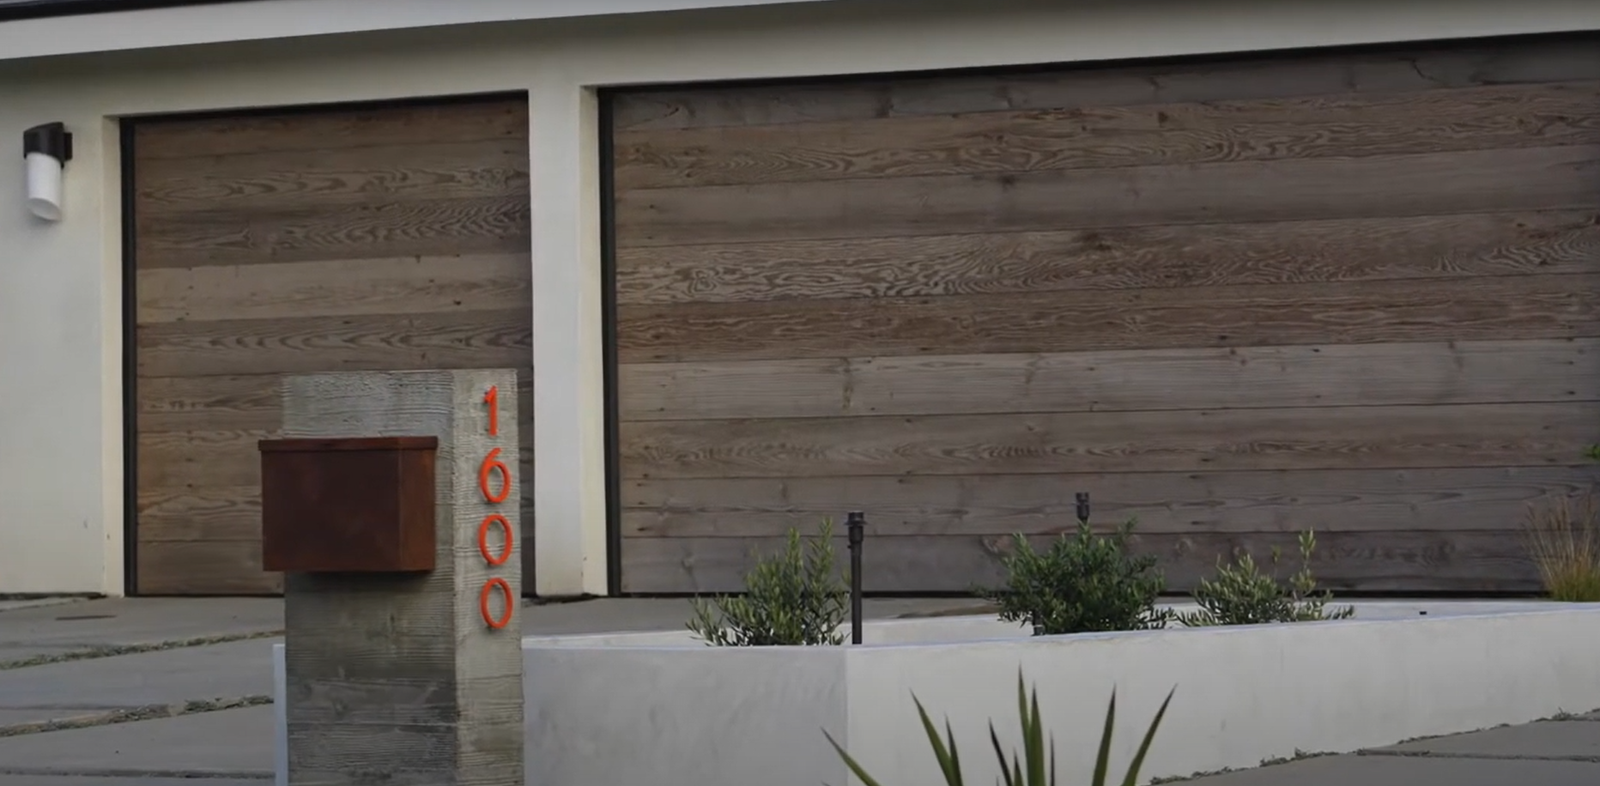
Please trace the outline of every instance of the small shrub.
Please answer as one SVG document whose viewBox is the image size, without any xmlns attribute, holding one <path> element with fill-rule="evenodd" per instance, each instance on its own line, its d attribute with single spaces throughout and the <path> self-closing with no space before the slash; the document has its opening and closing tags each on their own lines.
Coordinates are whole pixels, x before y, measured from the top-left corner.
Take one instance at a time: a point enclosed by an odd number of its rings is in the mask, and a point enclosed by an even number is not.
<svg viewBox="0 0 1600 786">
<path fill-rule="evenodd" d="M 1590 492 L 1577 501 L 1562 496 L 1543 505 L 1530 505 L 1524 524 L 1525 540 L 1529 553 L 1537 568 L 1547 595 L 1553 600 L 1567 602 L 1600 602 L 1600 529 L 1597 525 L 1594 497 Z"/>
<path fill-rule="evenodd" d="M 1018 689 L 1018 710 L 1021 723 L 1023 750 L 1020 756 L 1014 750 L 1009 758 L 1003 750 L 992 720 L 989 725 L 991 745 L 997 758 L 1004 786 L 1054 786 L 1058 785 L 1053 735 L 1047 735 L 1043 727 L 1036 687 L 1032 692 L 1031 701 L 1022 675 L 1019 670 Z M 962 786 L 965 782 L 958 747 L 947 717 L 943 740 L 920 700 L 913 697 L 921 723 L 947 786 Z M 1105 786 L 1108 782 L 1109 761 L 1115 716 L 1115 695 L 1114 691 L 1108 707 L 1090 786 Z M 1121 783 L 1125 786 L 1136 786 L 1139 781 L 1139 772 L 1174 692 L 1170 691 L 1150 725 Z M 872 776 L 824 730 L 825 736 L 853 774 L 867 786 L 882 786 Z"/>
<path fill-rule="evenodd" d="M 1151 555 L 1135 556 L 1126 553 L 1126 543 L 1136 522 L 1130 520 L 1106 536 L 1096 536 L 1086 521 L 1080 521 L 1075 536 L 1062 535 L 1045 553 L 1036 552 L 1022 534 L 1014 535 L 1015 551 L 1003 560 L 1008 586 L 1002 591 L 980 591 L 981 595 L 998 605 L 1000 620 L 1031 625 L 1035 635 L 1152 629 L 1165 627 L 1173 616 L 1171 611 L 1154 607 L 1165 586 L 1163 575 L 1155 568 L 1157 559 Z"/>
<path fill-rule="evenodd" d="M 797 529 L 789 529 L 783 553 L 760 560 L 746 576 L 747 593 L 743 596 L 718 596 L 709 603 L 699 597 L 693 600 L 694 616 L 686 626 L 710 646 L 839 645 L 844 640 L 840 628 L 848 613 L 849 589 L 845 579 L 835 573 L 831 520 L 825 520 L 817 537 L 803 547 Z"/>
<path fill-rule="evenodd" d="M 1316 581 L 1308 566 L 1315 547 L 1314 533 L 1308 530 L 1299 534 L 1300 569 L 1291 579 L 1287 587 L 1280 584 L 1276 576 L 1263 574 L 1250 554 L 1240 551 L 1233 564 L 1219 564 L 1216 580 L 1202 579 L 1192 596 L 1199 607 L 1197 611 L 1177 614 L 1178 620 L 1186 626 L 1238 625 L 1340 619 L 1351 617 L 1355 609 L 1347 606 L 1329 611 L 1324 608 L 1332 599 L 1331 592 L 1316 593 Z M 1272 561 L 1275 567 L 1280 560 L 1280 551 L 1275 547 L 1272 551 Z"/>
</svg>

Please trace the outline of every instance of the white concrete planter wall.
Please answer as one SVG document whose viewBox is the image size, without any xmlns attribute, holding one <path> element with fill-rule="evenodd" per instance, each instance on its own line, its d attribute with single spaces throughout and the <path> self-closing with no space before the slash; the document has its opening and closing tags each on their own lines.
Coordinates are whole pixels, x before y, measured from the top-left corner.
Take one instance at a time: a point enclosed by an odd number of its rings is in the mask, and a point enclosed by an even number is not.
<svg viewBox="0 0 1600 786">
<path fill-rule="evenodd" d="M 681 632 L 525 639 L 529 785 L 546 786 L 809 786 L 853 783 L 821 733 L 826 728 L 888 786 L 940 783 L 911 699 L 913 691 L 937 719 L 949 715 L 973 783 L 994 782 L 986 725 L 993 718 L 1004 744 L 1017 739 L 1015 692 L 1018 668 L 1038 690 L 1047 729 L 1055 734 L 1062 775 L 1074 779 L 1090 772 L 1107 699 L 1115 686 L 1119 701 L 1113 773 L 1119 776 L 1167 690 L 1177 692 L 1143 772 L 1144 779 L 1258 765 L 1262 759 L 1310 751 L 1342 752 L 1600 707 L 1600 605 L 1486 604 L 1358 604 L 1358 619 L 1338 622 L 1028 638 L 988 617 L 901 621 L 868 625 L 869 644 L 858 647 L 720 649 L 704 647 Z"/>
</svg>

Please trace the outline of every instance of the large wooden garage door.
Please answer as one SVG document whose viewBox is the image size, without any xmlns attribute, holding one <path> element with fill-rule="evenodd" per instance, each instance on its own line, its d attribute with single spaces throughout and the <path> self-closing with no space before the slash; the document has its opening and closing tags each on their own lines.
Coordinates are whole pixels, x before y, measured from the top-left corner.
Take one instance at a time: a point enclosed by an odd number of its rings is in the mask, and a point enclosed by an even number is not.
<svg viewBox="0 0 1600 786">
<path fill-rule="evenodd" d="M 531 321 L 527 114 L 523 98 L 140 123 L 134 129 L 137 333 L 137 592 L 156 594 L 274 593 L 282 579 L 261 569 L 258 439 L 274 436 L 281 427 L 277 383 L 282 374 L 322 371 L 512 367 L 522 373 L 522 483 L 525 527 L 532 532 Z M 531 578 L 532 548 L 523 551 Z"/>
<path fill-rule="evenodd" d="M 1162 555 L 1171 585 L 1183 589 L 1234 547 L 1292 546 L 1295 529 L 1319 530 L 1322 575 L 1332 587 L 1366 590 L 1515 590 L 1533 586 L 1516 532 L 1525 502 L 1589 486 L 1581 451 L 1600 431 L 1600 45 L 1544 41 L 1390 53 L 1322 53 L 1238 62 L 806 85 L 713 87 L 621 94 L 612 103 L 623 589 L 644 592 L 736 589 L 752 549 L 773 547 L 786 528 L 863 508 L 871 523 L 865 579 L 868 590 L 961 590 L 992 578 L 1011 531 L 1045 535 L 1072 526 L 1073 492 L 1090 491 L 1098 524 L 1137 515 L 1142 546 Z"/>
</svg>

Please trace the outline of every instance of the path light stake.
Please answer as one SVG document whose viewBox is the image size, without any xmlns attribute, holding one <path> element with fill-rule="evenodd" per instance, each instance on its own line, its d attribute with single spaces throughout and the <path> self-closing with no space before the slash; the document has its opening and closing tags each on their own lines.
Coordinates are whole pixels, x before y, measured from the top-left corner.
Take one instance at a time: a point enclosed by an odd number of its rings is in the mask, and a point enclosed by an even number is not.
<svg viewBox="0 0 1600 786">
<path fill-rule="evenodd" d="M 1076 506 L 1076 514 L 1079 521 L 1086 523 L 1090 517 L 1090 495 L 1086 492 L 1077 492 L 1075 496 Z"/>
<path fill-rule="evenodd" d="M 862 607 L 862 551 L 865 521 L 863 512 L 856 511 L 847 514 L 848 541 L 850 554 L 850 579 L 852 644 L 857 645 L 862 643 L 863 612 Z"/>
</svg>

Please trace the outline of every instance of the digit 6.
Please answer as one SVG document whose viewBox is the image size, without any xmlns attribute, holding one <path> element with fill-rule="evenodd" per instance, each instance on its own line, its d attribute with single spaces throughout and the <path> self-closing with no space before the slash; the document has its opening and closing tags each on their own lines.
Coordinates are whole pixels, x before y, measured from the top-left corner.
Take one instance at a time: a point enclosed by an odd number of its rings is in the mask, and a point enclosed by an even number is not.
<svg viewBox="0 0 1600 786">
<path fill-rule="evenodd" d="M 494 448 L 487 455 L 480 466 L 478 477 L 480 490 L 486 500 L 492 503 L 499 503 L 504 501 L 509 497 L 512 483 L 508 468 L 496 458 L 501 453 L 501 448 Z M 498 470 L 501 478 L 501 485 L 498 494 L 492 494 L 490 490 L 490 476 L 493 470 Z"/>
</svg>

